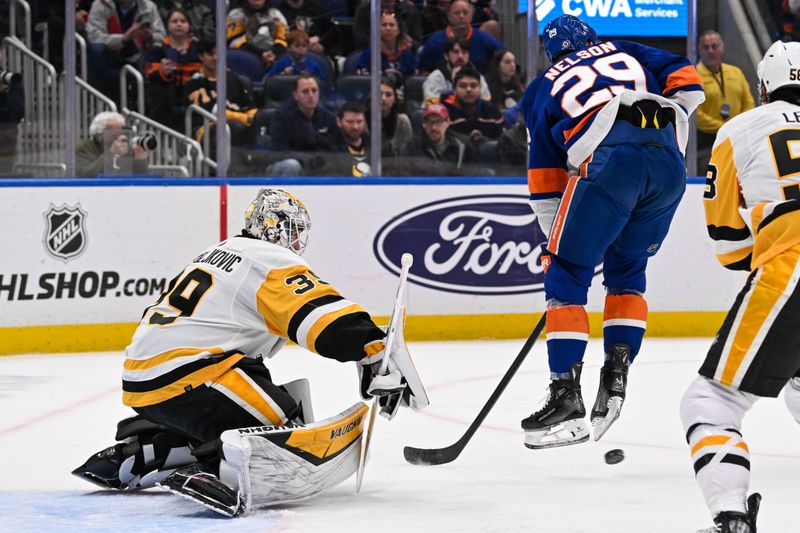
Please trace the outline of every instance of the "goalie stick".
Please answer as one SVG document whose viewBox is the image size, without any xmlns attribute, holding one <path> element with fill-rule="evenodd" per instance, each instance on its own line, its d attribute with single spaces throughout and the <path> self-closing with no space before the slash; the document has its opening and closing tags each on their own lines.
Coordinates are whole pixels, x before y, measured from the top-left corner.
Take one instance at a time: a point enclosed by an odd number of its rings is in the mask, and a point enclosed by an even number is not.
<svg viewBox="0 0 800 533">
<path fill-rule="evenodd" d="M 413 263 L 413 256 L 409 253 L 404 253 L 401 258 L 401 269 L 398 287 L 396 297 L 387 332 L 385 347 L 385 354 L 380 367 L 379 374 L 386 374 L 389 361 L 389 355 L 396 335 L 397 327 L 402 328 L 405 314 L 402 302 L 408 277 L 409 271 Z M 379 400 L 376 396 L 373 401 L 365 434 L 365 440 L 361 452 L 357 473 L 356 491 L 359 492 L 362 484 L 367 455 L 375 422 L 375 415 L 379 407 Z"/>
<path fill-rule="evenodd" d="M 436 448 L 428 449 L 406 446 L 403 451 L 406 462 L 417 465 L 436 465 L 445 464 L 453 461 L 458 457 L 493 407 L 529 353 L 545 325 L 545 315 L 543 314 L 519 353 L 478 415 L 461 438 L 452 445 L 442 448 Z"/>
</svg>

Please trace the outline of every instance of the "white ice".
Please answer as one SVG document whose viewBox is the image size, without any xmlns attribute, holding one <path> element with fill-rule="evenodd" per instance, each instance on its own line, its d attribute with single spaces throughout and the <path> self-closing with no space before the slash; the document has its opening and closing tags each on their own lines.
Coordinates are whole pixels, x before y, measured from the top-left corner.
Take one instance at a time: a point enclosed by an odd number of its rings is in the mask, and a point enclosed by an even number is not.
<svg viewBox="0 0 800 533">
<path fill-rule="evenodd" d="M 648 339 L 631 372 L 628 398 L 621 417 L 600 442 L 534 452 L 523 447 L 519 420 L 527 416 L 542 397 L 547 381 L 545 344 L 540 341 L 485 423 L 455 463 L 433 467 L 412 466 L 403 461 L 402 446 L 443 447 L 458 439 L 483 405 L 521 346 L 523 340 L 411 343 L 417 367 L 428 387 L 432 405 L 420 414 L 404 410 L 391 422 L 379 418 L 361 494 L 355 494 L 355 478 L 309 501 L 230 520 L 157 489 L 132 494 L 102 491 L 68 474 L 91 454 L 113 443 L 116 422 L 130 413 L 120 402 L 121 353 L 0 357 L 0 531 L 140 531 L 421 532 L 474 531 L 688 533 L 711 523 L 695 481 L 678 415 L 679 398 L 695 374 L 710 341 L 706 339 Z M 764 494 L 759 531 L 775 533 L 796 532 L 800 430 L 780 400 L 764 399 L 746 416 L 744 430 L 752 455 L 752 489 Z M 318 419 L 337 413 L 357 401 L 355 367 L 316 357 L 297 347 L 289 347 L 268 363 L 278 383 L 305 376 L 311 380 L 315 411 Z M 583 383 L 586 403 L 594 402 L 602 345 L 593 339 L 587 352 Z M 611 448 L 623 448 L 627 459 L 619 465 L 606 465 L 602 455 Z"/>
</svg>

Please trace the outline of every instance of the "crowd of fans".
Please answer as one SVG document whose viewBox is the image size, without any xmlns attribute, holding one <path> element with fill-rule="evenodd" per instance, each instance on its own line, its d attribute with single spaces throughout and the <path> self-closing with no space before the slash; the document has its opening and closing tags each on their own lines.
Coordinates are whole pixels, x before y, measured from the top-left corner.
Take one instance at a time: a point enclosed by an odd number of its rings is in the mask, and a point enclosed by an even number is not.
<svg viewBox="0 0 800 533">
<path fill-rule="evenodd" d="M 381 46 L 380 106 L 384 175 L 525 175 L 528 138 L 517 106 L 527 82 L 514 54 L 502 44 L 495 3 L 490 0 L 380 0 L 380 42 L 370 43 L 371 2 L 364 0 L 228 0 L 225 38 L 227 43 L 226 111 L 231 147 L 230 175 L 325 175 L 370 176 L 369 153 L 371 46 Z M 130 64 L 144 76 L 145 114 L 155 121 L 204 143 L 212 159 L 216 157 L 215 126 L 194 112 L 187 123 L 187 110 L 194 106 L 216 113 L 216 25 L 214 0 L 76 0 L 75 27 L 86 38 L 90 84 L 115 101 L 120 102 L 120 69 Z M 717 130 L 725 121 L 754 106 L 748 81 L 737 67 L 721 62 L 725 46 L 719 34 L 709 30 L 698 38 L 699 68 L 707 98 L 698 111 L 698 173 L 702 174 Z M 0 84 L 0 174 L 11 174 L 17 125 L 24 112 L 22 87 Z M 120 135 L 102 137 L 95 131 L 84 143 L 82 157 L 101 151 L 81 168 L 105 169 L 121 149 Z M 34 22 L 46 21 L 54 35 L 64 26 L 62 0 L 31 0 Z M 800 0 L 769 0 L 784 38 L 792 38 Z M 58 39 L 50 38 L 50 59 L 59 69 L 61 61 Z M 128 157 L 134 157 L 134 143 L 128 142 Z"/>
<path fill-rule="evenodd" d="M 525 86 L 516 57 L 499 40 L 498 16 L 490 0 L 381 0 L 380 42 L 370 43 L 370 3 L 340 0 L 230 0 L 227 12 L 227 111 L 231 148 L 230 175 L 370 175 L 369 110 L 369 76 L 371 72 L 371 46 L 380 46 L 382 60 L 380 100 L 384 174 L 417 175 L 524 174 L 527 145 L 510 141 L 521 116 L 515 108 Z M 146 115 L 205 144 L 215 158 L 214 127 L 195 112 L 187 123 L 187 109 L 197 106 L 216 113 L 216 61 L 214 0 L 79 0 L 76 21 L 88 44 L 89 82 L 108 97 L 119 101 L 121 68 L 129 64 L 143 73 Z"/>
</svg>

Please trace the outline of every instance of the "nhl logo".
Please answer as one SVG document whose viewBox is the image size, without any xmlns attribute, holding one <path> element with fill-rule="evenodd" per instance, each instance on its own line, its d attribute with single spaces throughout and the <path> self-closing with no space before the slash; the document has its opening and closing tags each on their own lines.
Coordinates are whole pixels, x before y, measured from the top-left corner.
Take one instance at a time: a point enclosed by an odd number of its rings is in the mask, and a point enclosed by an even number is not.
<svg viewBox="0 0 800 533">
<path fill-rule="evenodd" d="M 57 207 L 51 204 L 49 209 L 43 214 L 46 224 L 44 239 L 44 246 L 47 253 L 51 256 L 65 262 L 83 253 L 86 247 L 87 240 L 85 227 L 86 213 L 80 208 L 80 204 L 74 207 L 64 205 Z"/>
</svg>

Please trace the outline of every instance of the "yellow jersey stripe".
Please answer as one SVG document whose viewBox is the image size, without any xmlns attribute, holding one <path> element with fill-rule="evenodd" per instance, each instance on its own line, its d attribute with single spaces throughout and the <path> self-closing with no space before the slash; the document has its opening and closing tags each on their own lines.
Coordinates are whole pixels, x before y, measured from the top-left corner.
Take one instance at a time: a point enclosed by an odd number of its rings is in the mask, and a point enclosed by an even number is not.
<svg viewBox="0 0 800 533">
<path fill-rule="evenodd" d="M 263 415 L 274 425 L 282 425 L 285 421 L 284 417 L 278 414 L 268 402 L 254 389 L 253 385 L 237 372 L 233 371 L 222 375 L 216 382 L 225 387 L 230 391 Z"/>
<path fill-rule="evenodd" d="M 289 323 L 296 312 L 304 305 L 310 301 L 325 295 L 340 295 L 330 284 L 315 283 L 315 277 L 309 274 L 307 266 L 298 264 L 285 268 L 271 270 L 257 290 L 256 305 L 258 311 L 264 319 L 270 333 L 283 337 L 288 338 Z M 304 277 L 309 280 L 310 285 L 298 284 L 288 281 L 297 276 Z"/>
<path fill-rule="evenodd" d="M 710 164 L 716 167 L 716 178 L 713 183 L 708 186 L 716 192 L 712 198 L 706 197 L 704 202 L 707 224 L 719 227 L 728 227 L 736 229 L 746 228 L 746 226 L 738 210 L 741 194 L 738 173 L 734 160 L 733 145 L 728 137 L 722 142 L 713 148 Z M 708 187 L 706 192 L 711 193 Z"/>
<path fill-rule="evenodd" d="M 124 369 L 128 371 L 139 371 L 151 369 L 155 367 L 178 358 L 190 357 L 202 354 L 207 354 L 211 356 L 216 356 L 224 354 L 223 348 L 219 347 L 211 348 L 181 348 L 170 350 L 146 359 L 136 359 L 126 358 L 124 365 Z"/>
<path fill-rule="evenodd" d="M 717 253 L 716 256 L 719 262 L 723 265 L 727 265 L 735 263 L 744 259 L 752 252 L 752 244 L 747 246 L 730 252 L 724 253 Z"/>
<path fill-rule="evenodd" d="M 781 297 L 783 290 L 789 282 L 793 272 L 793 268 L 781 268 L 782 265 L 769 262 L 763 266 L 763 272 L 761 278 L 771 280 L 769 288 L 759 282 L 755 284 L 751 295 L 738 326 L 720 378 L 721 383 L 728 386 L 732 385 L 735 377 L 745 357 L 750 350 L 759 332 L 764 325 L 764 321 L 769 317 L 773 308 Z"/>
<path fill-rule="evenodd" d="M 168 385 L 152 391 L 142 392 L 131 392 L 123 391 L 123 404 L 130 407 L 142 407 L 162 402 L 187 392 L 187 387 L 194 388 L 210 381 L 214 381 L 228 370 L 245 356 L 241 354 L 234 354 L 216 364 L 205 367 L 186 376 Z"/>
</svg>

